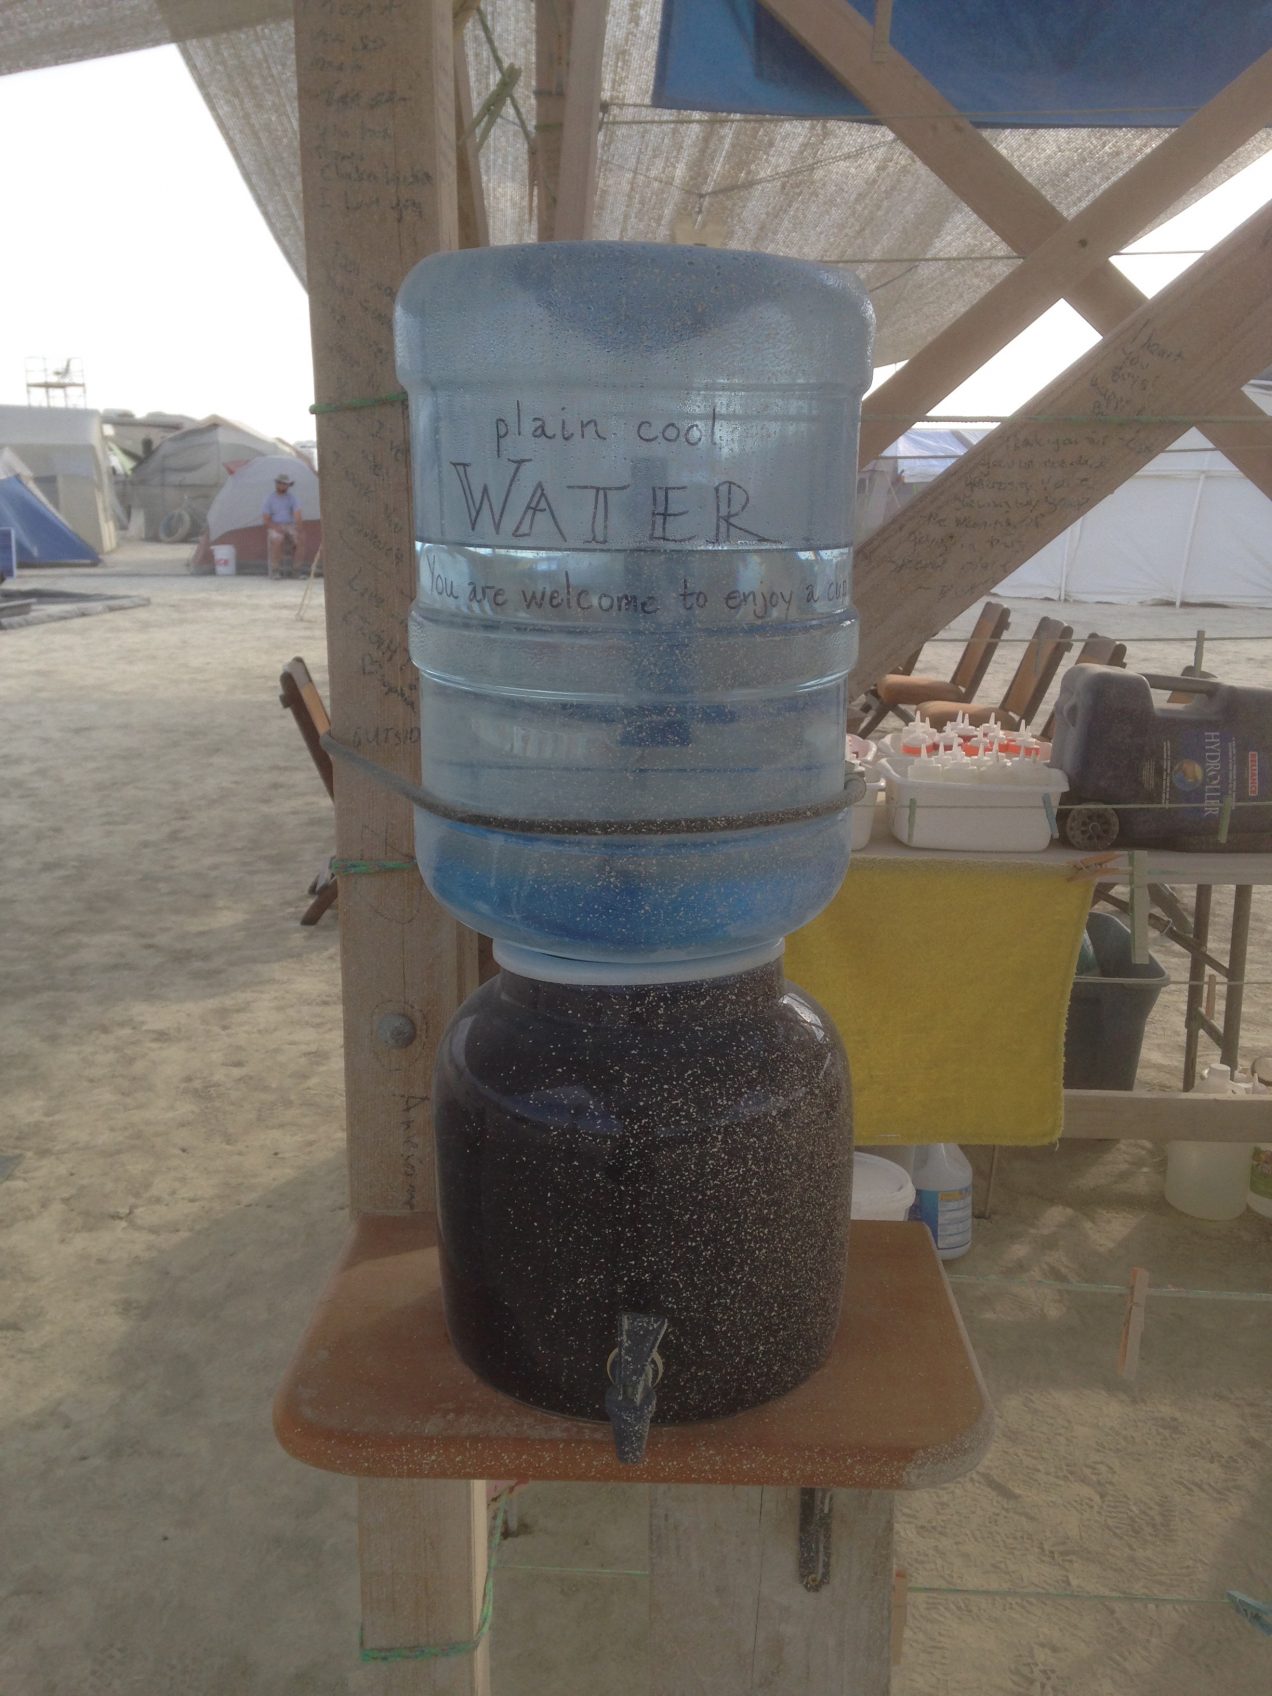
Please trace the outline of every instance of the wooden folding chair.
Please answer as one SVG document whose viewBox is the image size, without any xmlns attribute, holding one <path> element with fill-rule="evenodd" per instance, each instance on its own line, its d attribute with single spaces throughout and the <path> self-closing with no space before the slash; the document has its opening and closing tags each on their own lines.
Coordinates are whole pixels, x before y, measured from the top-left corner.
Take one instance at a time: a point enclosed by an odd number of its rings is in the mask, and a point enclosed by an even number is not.
<svg viewBox="0 0 1272 1696">
<path fill-rule="evenodd" d="M 951 699 L 932 699 L 919 704 L 919 711 L 935 728 L 942 728 L 962 711 L 973 725 L 984 724 L 993 716 L 1007 729 L 1026 728 L 1037 712 L 1065 656 L 1071 647 L 1072 627 L 1050 618 L 1043 618 L 1039 622 L 998 705 L 978 705 Z"/>
<path fill-rule="evenodd" d="M 280 702 L 293 716 L 329 796 L 334 800 L 334 779 L 331 758 L 321 744 L 321 737 L 330 730 L 331 722 L 323 701 L 303 658 L 296 657 L 284 667 L 280 677 Z M 338 883 L 329 866 L 317 875 L 307 892 L 314 898 L 299 922 L 303 925 L 314 925 L 337 900 Z"/>
<path fill-rule="evenodd" d="M 1074 661 L 1074 665 L 1092 665 L 1125 668 L 1126 644 L 1091 631 L 1085 640 L 1079 653 Z M 1054 706 L 1039 734 L 1041 741 L 1049 742 L 1053 739 L 1056 716 Z"/>
<path fill-rule="evenodd" d="M 913 707 L 930 700 L 972 703 L 1010 621 L 1010 610 L 988 599 L 983 606 L 952 675 L 947 679 L 911 674 L 919 655 L 913 656 L 906 669 L 883 676 L 867 694 L 874 705 L 857 727 L 857 734 L 868 735 L 892 712 L 908 724 L 913 718 Z"/>
</svg>

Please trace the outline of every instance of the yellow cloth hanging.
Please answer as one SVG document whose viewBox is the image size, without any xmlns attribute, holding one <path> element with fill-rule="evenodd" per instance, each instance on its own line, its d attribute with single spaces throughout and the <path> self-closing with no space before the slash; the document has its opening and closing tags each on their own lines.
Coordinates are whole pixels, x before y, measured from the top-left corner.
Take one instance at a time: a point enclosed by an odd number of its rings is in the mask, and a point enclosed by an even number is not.
<svg viewBox="0 0 1272 1696">
<path fill-rule="evenodd" d="M 1063 1042 L 1067 1007 L 1091 896 L 1090 882 L 1072 878 L 1069 867 L 862 858 L 855 860 L 837 897 L 819 917 L 787 940 L 785 974 L 827 1008 L 844 1040 L 852 1070 L 855 1140 L 860 1144 L 986 1143 L 1040 1145 L 1057 1139 L 1062 1123 Z"/>
</svg>

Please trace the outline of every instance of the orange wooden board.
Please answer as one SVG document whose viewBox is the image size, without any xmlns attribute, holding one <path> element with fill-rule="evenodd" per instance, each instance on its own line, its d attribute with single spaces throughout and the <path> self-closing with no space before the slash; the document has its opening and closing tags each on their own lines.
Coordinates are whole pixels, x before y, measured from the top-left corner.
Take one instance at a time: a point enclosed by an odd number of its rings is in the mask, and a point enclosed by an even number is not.
<svg viewBox="0 0 1272 1696">
<path fill-rule="evenodd" d="M 343 1474 L 397 1478 L 500 1478 L 790 1485 L 876 1489 L 922 1488 L 955 1480 L 977 1466 L 992 1436 L 992 1410 L 930 1235 L 920 1224 L 853 1223 L 843 1317 L 831 1359 L 811 1380 L 777 1401 L 730 1418 L 690 1425 L 653 1427 L 644 1464 L 619 1466 L 607 1425 L 543 1414 L 488 1387 L 457 1359 L 446 1333 L 431 1224 L 420 1216 L 363 1215 L 357 1223 L 275 1401 L 275 1430 L 284 1449 L 307 1464 Z"/>
</svg>

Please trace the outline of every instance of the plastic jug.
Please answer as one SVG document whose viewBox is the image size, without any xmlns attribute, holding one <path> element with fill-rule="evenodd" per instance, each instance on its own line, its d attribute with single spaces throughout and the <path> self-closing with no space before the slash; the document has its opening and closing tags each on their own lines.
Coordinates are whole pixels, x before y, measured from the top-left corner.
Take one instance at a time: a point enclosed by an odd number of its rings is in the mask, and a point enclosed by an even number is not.
<svg viewBox="0 0 1272 1696">
<path fill-rule="evenodd" d="M 496 943 L 501 972 L 472 995 L 451 1023 L 439 1047 L 434 1094 L 441 1269 L 448 1331 L 460 1358 L 497 1389 L 555 1413 L 613 1421 L 622 1459 L 639 1406 L 625 1406 L 615 1369 L 624 1314 L 646 1327 L 656 1422 L 710 1418 L 738 1411 L 794 1388 L 822 1363 L 834 1338 L 842 1295 L 851 1204 L 852 1144 L 846 1063 L 836 1031 L 810 997 L 783 980 L 779 944 L 703 968 L 578 963 Z"/>
<path fill-rule="evenodd" d="M 928 1225 L 940 1257 L 944 1260 L 959 1258 L 970 1249 L 972 1234 L 972 1193 L 973 1175 L 971 1165 L 958 1145 L 943 1143 L 918 1147 L 911 1176 L 917 1194 L 909 1216 Z"/>
<path fill-rule="evenodd" d="M 869 380 L 872 313 L 860 283 L 845 272 L 759 254 L 637 244 L 555 243 L 430 256 L 406 278 L 396 310 L 397 369 L 410 397 L 419 575 L 409 639 L 419 673 L 424 804 L 416 809 L 416 856 L 434 895 L 468 924 L 501 940 L 580 958 L 678 960 L 743 949 L 797 929 L 831 899 L 847 866 L 851 826 L 844 763 L 845 680 L 856 655 L 851 546 L 860 401 Z"/>
<path fill-rule="evenodd" d="M 1219 1221 L 1236 1219 L 1245 1209 L 1250 1179 L 1251 1153 L 1250 1144 L 1195 1141 L 1178 1141 L 1167 1144 L 1165 1199 L 1178 1210 L 1196 1218 Z M 1229 1066 L 1211 1064 L 1195 1087 L 1200 1092 L 1220 1094 L 1243 1093 L 1243 1086 L 1234 1081 Z"/>
<path fill-rule="evenodd" d="M 1074 665 L 1062 677 L 1050 760 L 1071 780 L 1063 822 L 1063 834 L 1074 848 L 1103 849 L 1113 846 L 1174 846 L 1182 849 L 1251 850 L 1272 846 L 1272 688 L 1226 685 L 1210 679 L 1136 674 L 1109 667 Z M 1188 701 L 1154 700 L 1153 689 L 1193 693 Z"/>
</svg>

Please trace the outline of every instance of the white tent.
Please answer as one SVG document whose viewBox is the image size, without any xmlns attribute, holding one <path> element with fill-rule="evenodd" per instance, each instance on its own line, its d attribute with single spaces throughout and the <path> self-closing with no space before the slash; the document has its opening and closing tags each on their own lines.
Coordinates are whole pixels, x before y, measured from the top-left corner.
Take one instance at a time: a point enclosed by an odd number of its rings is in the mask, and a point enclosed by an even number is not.
<svg viewBox="0 0 1272 1696">
<path fill-rule="evenodd" d="M 1272 503 L 1196 430 L 1188 432 L 1002 582 L 996 592 L 1005 597 L 1079 602 L 1201 604 L 1272 607 Z M 858 539 L 901 508 L 985 432 L 915 429 L 864 470 L 858 487 L 865 496 Z M 1272 412 L 1272 393 L 1253 385 L 1245 391 L 1266 410 Z"/>
<path fill-rule="evenodd" d="M 292 479 L 292 492 L 299 504 L 303 520 L 298 563 L 303 565 L 313 560 L 322 540 L 318 476 L 311 465 L 299 456 L 269 455 L 247 461 L 233 473 L 213 499 L 208 510 L 206 526 L 191 562 L 194 569 L 212 569 L 212 544 L 227 544 L 235 547 L 238 566 L 265 566 L 267 558 L 266 535 L 262 514 L 265 502 L 280 474 Z"/>
<path fill-rule="evenodd" d="M 0 447 L 10 447 L 29 470 L 38 489 L 72 529 L 99 553 L 107 553 L 117 546 L 117 532 L 113 506 L 111 473 L 100 413 L 77 408 L 0 406 Z"/>
</svg>

